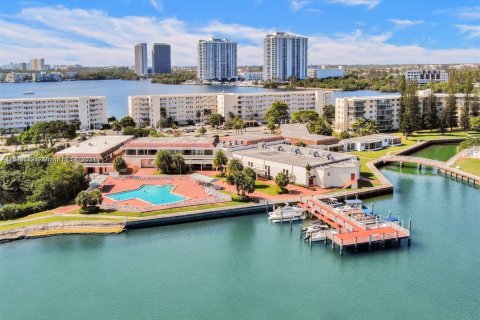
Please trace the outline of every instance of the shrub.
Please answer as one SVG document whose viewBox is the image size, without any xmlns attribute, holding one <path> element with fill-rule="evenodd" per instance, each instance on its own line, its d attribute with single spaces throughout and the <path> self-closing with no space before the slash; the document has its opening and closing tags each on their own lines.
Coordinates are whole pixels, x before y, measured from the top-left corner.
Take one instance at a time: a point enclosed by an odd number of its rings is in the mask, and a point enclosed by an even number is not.
<svg viewBox="0 0 480 320">
<path fill-rule="evenodd" d="M 27 216 L 27 215 L 43 211 L 48 209 L 48 204 L 44 201 L 38 201 L 34 202 L 28 202 L 20 204 L 6 204 L 0 208 L 0 220 L 6 220 L 15 219 Z"/>
</svg>

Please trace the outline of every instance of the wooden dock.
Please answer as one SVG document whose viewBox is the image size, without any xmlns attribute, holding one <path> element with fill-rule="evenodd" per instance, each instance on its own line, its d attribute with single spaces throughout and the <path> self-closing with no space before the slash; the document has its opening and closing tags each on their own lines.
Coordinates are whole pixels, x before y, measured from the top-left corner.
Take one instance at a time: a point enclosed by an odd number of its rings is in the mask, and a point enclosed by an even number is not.
<svg viewBox="0 0 480 320">
<path fill-rule="evenodd" d="M 331 227 L 326 233 L 325 245 L 327 243 L 327 239 L 331 241 L 332 249 L 338 246 L 341 255 L 346 247 L 354 247 L 356 251 L 360 245 L 368 245 L 369 250 L 374 245 L 380 244 L 382 245 L 388 242 L 392 242 L 400 246 L 402 239 L 407 239 L 410 246 L 411 220 L 409 220 L 409 229 L 404 228 L 398 224 L 393 222 L 380 222 L 377 217 L 376 222 L 371 221 L 366 222 L 353 217 L 355 213 L 360 213 L 361 211 L 357 209 L 347 212 L 338 211 L 326 203 L 313 198 L 303 198 L 299 205 L 311 214 Z"/>
<path fill-rule="evenodd" d="M 402 167 L 403 163 L 407 163 L 416 164 L 419 169 L 423 166 L 433 167 L 438 169 L 440 173 L 442 173 L 456 179 L 460 179 L 469 183 L 471 182 L 474 185 L 480 185 L 480 177 L 448 166 L 446 162 L 418 157 L 398 155 L 394 156 L 387 155 L 380 158 L 383 163 L 399 163 Z"/>
</svg>

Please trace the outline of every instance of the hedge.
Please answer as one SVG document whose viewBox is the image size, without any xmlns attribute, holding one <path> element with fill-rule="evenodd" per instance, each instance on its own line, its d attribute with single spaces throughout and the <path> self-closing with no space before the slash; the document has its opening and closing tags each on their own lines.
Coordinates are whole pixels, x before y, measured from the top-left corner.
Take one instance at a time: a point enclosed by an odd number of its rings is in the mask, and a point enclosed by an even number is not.
<svg viewBox="0 0 480 320">
<path fill-rule="evenodd" d="M 7 204 L 0 207 L 0 220 L 7 220 L 20 218 L 37 212 L 43 211 L 48 209 L 48 204 L 43 201 L 38 201 L 36 202 L 28 202 L 21 204 Z"/>
</svg>

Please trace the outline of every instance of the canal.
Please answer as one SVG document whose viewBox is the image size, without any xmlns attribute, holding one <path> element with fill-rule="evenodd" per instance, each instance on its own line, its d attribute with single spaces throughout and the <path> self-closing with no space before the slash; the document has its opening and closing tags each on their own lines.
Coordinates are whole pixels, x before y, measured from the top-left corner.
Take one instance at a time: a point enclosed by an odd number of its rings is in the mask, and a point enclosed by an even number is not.
<svg viewBox="0 0 480 320">
<path fill-rule="evenodd" d="M 308 245 L 299 238 L 299 224 L 291 231 L 288 225 L 269 224 L 265 214 L 139 230 L 111 236 L 66 236 L 14 242 L 0 245 L 0 318 L 6 319 L 356 319 L 474 319 L 478 315 L 480 294 L 480 252 L 478 248 L 480 238 L 479 189 L 435 174 L 429 169 L 389 166 L 382 171 L 396 187 L 393 195 L 366 200 L 368 204 L 373 203 L 377 213 L 392 211 L 406 221 L 413 218 L 412 246 L 356 254 L 348 252 L 342 256 L 321 244 Z"/>
</svg>

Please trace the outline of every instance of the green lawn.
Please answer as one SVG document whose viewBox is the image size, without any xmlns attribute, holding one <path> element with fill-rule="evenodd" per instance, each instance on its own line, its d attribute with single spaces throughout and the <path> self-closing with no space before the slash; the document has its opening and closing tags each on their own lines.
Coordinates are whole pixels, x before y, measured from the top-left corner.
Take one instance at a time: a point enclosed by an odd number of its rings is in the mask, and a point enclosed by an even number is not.
<svg viewBox="0 0 480 320">
<path fill-rule="evenodd" d="M 255 190 L 259 192 L 274 196 L 279 194 L 279 191 L 277 186 L 264 182 L 260 181 L 256 181 L 255 186 Z"/>
<path fill-rule="evenodd" d="M 376 178 L 367 166 L 367 163 L 371 161 L 387 154 L 388 153 L 395 154 L 404 149 L 416 143 L 416 141 L 411 140 L 407 140 L 402 136 L 402 145 L 398 146 L 394 146 L 375 151 L 356 151 L 348 152 L 358 156 L 360 161 L 360 173 L 363 177 L 371 179 L 376 179 Z"/>
<path fill-rule="evenodd" d="M 460 170 L 479 176 L 480 176 L 480 159 L 468 158 L 464 158 L 456 161 L 453 167 L 460 167 Z"/>
<path fill-rule="evenodd" d="M 423 140 L 445 139 L 452 138 L 464 138 L 468 136 L 479 137 L 480 137 L 480 133 L 473 131 L 466 131 L 468 132 L 458 130 L 450 131 L 445 132 L 443 135 L 439 132 L 437 131 L 431 132 L 428 130 L 424 130 L 420 131 L 416 131 L 411 135 L 409 137 L 410 140 L 422 141 Z"/>
</svg>

